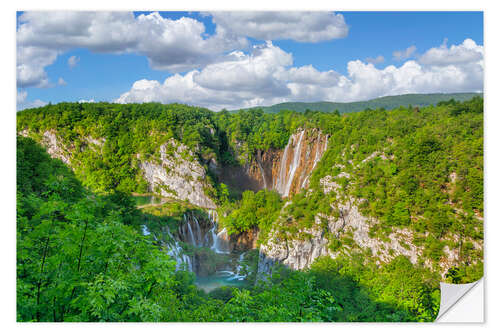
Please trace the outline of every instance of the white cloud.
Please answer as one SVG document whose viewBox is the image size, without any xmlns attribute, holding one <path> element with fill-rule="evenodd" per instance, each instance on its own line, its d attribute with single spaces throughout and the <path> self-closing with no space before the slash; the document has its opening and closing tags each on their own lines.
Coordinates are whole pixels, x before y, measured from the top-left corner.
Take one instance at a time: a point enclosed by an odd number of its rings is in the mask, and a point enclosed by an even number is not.
<svg viewBox="0 0 500 333">
<path fill-rule="evenodd" d="M 369 63 L 376 64 L 382 63 L 386 60 L 385 59 L 382 55 L 378 55 L 378 56 L 374 58 L 370 57 L 366 58 L 365 61 Z"/>
<path fill-rule="evenodd" d="M 281 11 L 281 12 L 272 11 L 262 12 L 240 11 L 233 12 L 212 12 L 213 20 L 217 25 L 240 36 L 248 36 L 256 39 L 265 40 L 282 40 L 287 39 L 302 42 L 316 42 L 347 37 L 348 31 L 348 27 L 345 22 L 343 15 L 325 11 L 311 12 Z"/>
<path fill-rule="evenodd" d="M 61 77 L 59 77 L 58 81 L 58 85 L 65 86 L 67 85 L 67 82 Z"/>
<path fill-rule="evenodd" d="M 419 62 L 428 65 L 439 65 L 437 66 L 449 65 L 470 64 L 482 60 L 484 52 L 483 46 L 477 44 L 471 39 L 466 39 L 461 45 L 452 45 L 449 49 L 446 45 L 446 41 L 438 48 L 432 48 L 419 57 Z"/>
<path fill-rule="evenodd" d="M 17 111 L 20 111 L 25 109 L 30 108 L 40 107 L 46 105 L 47 103 L 39 99 L 37 99 L 33 101 L 27 101 L 27 99 L 28 93 L 24 90 L 18 90 L 17 93 L 16 101 L 16 105 Z"/>
<path fill-rule="evenodd" d="M 26 100 L 27 94 L 27 92 L 25 91 L 17 91 L 16 102 L 18 104 L 22 103 Z"/>
<path fill-rule="evenodd" d="M 398 51 L 394 51 L 393 54 L 394 59 L 399 61 L 404 60 L 409 58 L 414 54 L 416 50 L 416 46 L 413 45 L 404 50 Z"/>
<path fill-rule="evenodd" d="M 194 19 L 185 17 L 175 20 L 161 17 L 158 13 L 143 14 L 136 17 L 130 12 L 92 12 L 70 11 L 49 11 L 47 12 L 25 12 L 19 18 L 20 25 L 17 31 L 18 61 L 18 85 L 23 87 L 34 86 L 47 86 L 48 78 L 44 68 L 53 63 L 58 55 L 74 48 L 86 48 L 93 52 L 102 53 L 137 53 L 147 57 L 152 68 L 172 71 L 170 72 L 184 71 L 204 66 L 215 61 L 225 52 L 247 47 L 247 38 L 234 35 L 217 26 L 215 35 L 205 37 L 205 24 Z M 71 66 L 77 62 L 73 55 L 67 63 Z"/>
<path fill-rule="evenodd" d="M 153 80 L 140 80 L 135 82 L 130 90 L 122 94 L 116 101 L 121 103 L 154 101 L 166 103 L 178 102 L 207 107 L 217 111 L 223 108 L 231 109 L 271 104 L 288 101 L 333 101 L 344 102 L 365 100 L 382 96 L 410 93 L 459 92 L 470 91 L 483 91 L 483 58 L 474 58 L 469 62 L 465 62 L 462 57 L 455 57 L 454 63 L 437 62 L 432 64 L 421 63 L 417 60 L 409 60 L 398 67 L 391 65 L 379 70 L 372 64 L 357 59 L 347 63 L 347 76 L 332 70 L 320 71 L 310 65 L 292 68 L 293 56 L 269 42 L 254 48 L 250 54 L 234 52 L 220 62 L 209 65 L 201 70 L 194 70 L 183 75 L 177 74 L 167 78 L 163 83 Z M 442 54 L 457 53 L 456 49 L 472 49 L 483 48 L 467 40 L 460 45 L 440 50 Z"/>
<path fill-rule="evenodd" d="M 16 68 L 17 72 L 17 85 L 22 88 L 32 86 L 40 87 L 40 88 L 49 86 L 49 81 L 44 68 L 54 62 L 57 56 L 58 52 L 42 48 L 30 46 L 17 47 L 17 64 Z"/>
<path fill-rule="evenodd" d="M 77 102 L 80 103 L 95 103 L 95 101 L 96 100 L 92 99 L 89 100 L 81 99 Z"/>
<path fill-rule="evenodd" d="M 68 66 L 71 68 L 75 67 L 78 63 L 80 60 L 80 58 L 74 55 L 73 55 L 68 58 Z"/>
</svg>

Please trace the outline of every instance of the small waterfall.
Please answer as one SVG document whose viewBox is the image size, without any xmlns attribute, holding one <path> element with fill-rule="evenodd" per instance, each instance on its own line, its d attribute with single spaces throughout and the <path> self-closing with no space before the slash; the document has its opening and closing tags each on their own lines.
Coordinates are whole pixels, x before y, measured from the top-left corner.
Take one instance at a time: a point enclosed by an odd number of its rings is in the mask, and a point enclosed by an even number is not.
<svg viewBox="0 0 500 333">
<path fill-rule="evenodd" d="M 227 281 L 237 280 L 241 281 L 245 279 L 246 275 L 245 274 L 241 274 L 241 269 L 243 268 L 242 263 L 245 253 L 242 253 L 239 257 L 235 271 L 227 270 L 219 271 L 215 274 L 226 278 Z"/>
<path fill-rule="evenodd" d="M 188 233 L 188 239 L 189 243 L 195 246 L 196 246 L 196 241 L 194 237 L 193 231 L 192 230 L 191 225 L 187 219 L 185 218 L 185 214 L 184 216 L 184 221 L 186 222 Z"/>
<path fill-rule="evenodd" d="M 260 154 L 261 154 L 261 151 L 259 150 L 256 155 L 256 161 L 260 171 L 263 181 L 264 189 L 268 189 L 267 181 L 265 175 L 264 169 L 262 165 L 262 162 Z"/>
<path fill-rule="evenodd" d="M 146 236 L 150 234 L 150 232 L 147 227 L 146 225 L 142 225 L 142 232 L 144 236 Z"/>
<path fill-rule="evenodd" d="M 212 249 L 217 253 L 222 253 L 226 254 L 230 253 L 228 241 L 225 239 L 228 237 L 226 228 L 224 228 L 216 235 L 215 240 Z"/>
<path fill-rule="evenodd" d="M 192 215 L 195 227 L 196 235 L 195 234 L 196 244 L 194 244 L 194 245 L 199 247 L 203 245 L 202 237 L 201 233 L 201 229 L 199 223 L 199 222 L 195 215 Z"/>
<path fill-rule="evenodd" d="M 218 227 L 217 220 L 217 214 L 215 210 L 209 210 L 208 212 L 209 218 L 212 223 L 212 226 L 208 233 L 205 236 L 205 244 L 211 248 L 215 252 L 221 254 L 226 254 L 230 253 L 228 241 L 226 240 L 228 237 L 226 228 L 224 228 L 218 233 L 216 233 Z"/>
<path fill-rule="evenodd" d="M 169 230 L 167 229 L 168 235 L 176 242 L 172 243 L 163 243 L 167 250 L 167 254 L 171 256 L 172 258 L 176 260 L 176 270 L 182 269 L 186 269 L 189 271 L 193 271 L 193 265 L 190 257 L 183 253 L 183 250 L 178 241 L 174 239 Z"/>
</svg>

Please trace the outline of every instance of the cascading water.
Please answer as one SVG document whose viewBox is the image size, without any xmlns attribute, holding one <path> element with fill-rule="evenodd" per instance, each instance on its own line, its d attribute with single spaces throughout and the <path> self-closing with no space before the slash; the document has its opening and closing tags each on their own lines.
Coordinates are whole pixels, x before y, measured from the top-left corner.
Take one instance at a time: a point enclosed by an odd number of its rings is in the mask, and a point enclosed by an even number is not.
<svg viewBox="0 0 500 333">
<path fill-rule="evenodd" d="M 303 130 L 300 135 L 299 139 L 294 149 L 293 154 L 292 164 L 287 175 L 287 180 L 286 185 L 282 194 L 285 197 L 289 195 L 291 184 L 292 186 L 293 179 L 298 166 L 300 161 L 300 156 L 301 150 L 302 140 L 304 136 L 305 130 Z"/>
<path fill-rule="evenodd" d="M 167 254 L 171 256 L 172 258 L 176 260 L 176 270 L 182 269 L 186 269 L 193 272 L 193 265 L 192 261 L 190 257 L 183 253 L 183 250 L 179 243 L 173 236 L 170 231 L 168 227 L 166 227 L 166 231 L 170 238 L 171 242 L 162 242 L 162 244 L 166 249 Z"/>
<path fill-rule="evenodd" d="M 191 216 L 193 217 L 196 233 L 196 246 L 202 246 L 203 244 L 202 239 L 201 230 L 198 219 L 197 219 L 195 215 Z"/>
<path fill-rule="evenodd" d="M 230 253 L 228 241 L 226 240 L 228 237 L 226 228 L 224 228 L 216 235 L 215 240 L 212 249 L 217 253 L 222 253 L 226 254 Z"/>
<path fill-rule="evenodd" d="M 311 174 L 327 149 L 328 141 L 328 136 L 324 135 L 318 130 L 316 139 L 309 138 L 304 129 L 291 135 L 283 153 L 276 176 L 274 180 L 273 187 L 283 197 L 288 197 L 291 193 L 295 193 L 297 189 L 296 183 L 301 188 L 306 188 Z"/>
<path fill-rule="evenodd" d="M 286 146 L 281 160 L 280 167 L 277 179 L 276 178 L 275 188 L 279 193 L 283 195 L 284 189 L 284 185 L 286 181 L 286 177 L 287 163 L 289 151 L 291 146 L 293 142 L 293 136 L 294 135 L 290 136 L 289 140 Z"/>
</svg>

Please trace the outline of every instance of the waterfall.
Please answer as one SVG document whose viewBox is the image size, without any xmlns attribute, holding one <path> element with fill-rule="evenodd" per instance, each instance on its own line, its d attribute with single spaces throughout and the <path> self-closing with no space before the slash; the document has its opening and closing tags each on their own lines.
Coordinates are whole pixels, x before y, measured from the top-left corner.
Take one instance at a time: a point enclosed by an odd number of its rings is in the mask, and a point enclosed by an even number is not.
<svg viewBox="0 0 500 333">
<path fill-rule="evenodd" d="M 150 232 L 147 227 L 146 225 L 142 225 L 142 232 L 144 236 L 146 236 L 150 234 Z"/>
<path fill-rule="evenodd" d="M 260 154 L 261 153 L 260 149 L 257 153 L 256 157 L 256 161 L 258 166 L 260 170 L 263 181 L 264 189 L 268 189 L 267 181 L 266 179 L 264 170 L 262 166 L 262 162 Z"/>
<path fill-rule="evenodd" d="M 192 245 L 196 246 L 196 241 L 194 237 L 194 236 L 190 223 L 185 219 L 187 227 L 188 233 L 188 240 Z"/>
<path fill-rule="evenodd" d="M 212 224 L 211 228 L 205 237 L 205 244 L 211 248 L 215 252 L 221 254 L 226 254 L 230 253 L 229 245 L 226 239 L 228 237 L 226 228 L 224 228 L 218 233 L 216 233 L 218 227 L 217 220 L 217 215 L 215 210 L 208 210 L 209 218 Z"/>
<path fill-rule="evenodd" d="M 227 281 L 237 280 L 241 281 L 245 279 L 247 275 L 241 274 L 241 269 L 243 268 L 242 263 L 245 253 L 241 253 L 239 257 L 235 271 L 225 270 L 216 272 L 217 275 L 221 275 L 222 276 L 227 277 Z"/>
<path fill-rule="evenodd" d="M 283 186 L 285 183 L 286 178 L 287 162 L 290 146 L 292 145 L 293 141 L 293 135 L 291 135 L 287 144 L 281 160 L 279 173 L 278 174 L 278 178 L 277 176 L 275 187 L 277 191 L 281 194 L 283 194 Z"/>
<path fill-rule="evenodd" d="M 208 217 L 211 223 L 210 229 L 203 236 L 201 227 L 199 221 L 195 215 L 188 213 L 183 215 L 183 219 L 184 223 L 180 224 L 178 230 L 178 235 L 180 238 L 174 237 L 167 225 L 162 227 L 162 231 L 165 236 L 160 238 L 160 242 L 165 251 L 170 257 L 176 261 L 176 270 L 183 270 L 194 271 L 195 265 L 195 258 L 185 254 L 183 249 L 180 245 L 181 240 L 186 242 L 194 246 L 199 247 L 205 246 L 209 247 L 215 252 L 221 254 L 230 254 L 230 249 L 228 239 L 227 229 L 223 228 L 218 234 L 217 214 L 215 210 L 208 210 Z M 146 225 L 141 225 L 143 235 L 152 235 L 156 239 L 156 235 L 149 230 Z"/>
<path fill-rule="evenodd" d="M 280 164 L 280 167 L 277 179 L 276 178 L 275 189 L 284 197 L 289 196 L 291 185 L 292 185 L 295 174 L 300 162 L 301 151 L 303 138 L 306 130 L 302 130 L 296 143 L 295 141 L 297 134 L 291 135 L 282 157 Z M 288 169 L 287 167 L 290 152 L 290 148 L 292 145 L 294 146 L 292 154 L 292 159 L 291 164 Z"/>
<path fill-rule="evenodd" d="M 197 246 L 199 246 L 198 247 L 203 245 L 201 231 L 201 229 L 199 225 L 199 222 L 195 215 L 192 215 L 193 219 L 195 223 L 196 237 L 196 244 L 193 245 Z"/>
<path fill-rule="evenodd" d="M 300 137 L 294 149 L 293 153 L 293 157 L 292 164 L 290 167 L 289 173 L 287 176 L 287 181 L 283 196 L 288 196 L 290 191 L 290 187 L 291 187 L 296 170 L 300 161 L 301 149 L 302 141 L 305 131 L 306 130 L 303 130 L 300 135 Z"/>
<path fill-rule="evenodd" d="M 226 228 L 224 228 L 216 235 L 215 240 L 212 249 L 217 253 L 223 253 L 227 254 L 230 253 L 228 243 L 225 238 L 227 238 L 227 232 Z"/>
<path fill-rule="evenodd" d="M 190 257 L 183 253 L 182 252 L 182 247 L 180 247 L 179 242 L 174 239 L 171 234 L 169 230 L 167 228 L 169 236 L 171 236 L 175 243 L 163 243 L 164 245 L 167 249 L 167 254 L 176 260 L 176 270 L 182 269 L 186 269 L 189 271 L 193 271 L 193 266 Z"/>
</svg>

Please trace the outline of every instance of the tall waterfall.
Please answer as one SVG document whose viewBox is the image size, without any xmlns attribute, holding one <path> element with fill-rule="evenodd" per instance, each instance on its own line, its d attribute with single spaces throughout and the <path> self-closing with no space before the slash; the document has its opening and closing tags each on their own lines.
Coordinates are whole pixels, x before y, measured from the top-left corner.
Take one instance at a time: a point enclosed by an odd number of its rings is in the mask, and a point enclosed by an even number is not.
<svg viewBox="0 0 500 333">
<path fill-rule="evenodd" d="M 320 160 L 327 149 L 328 141 L 328 136 L 323 134 L 320 129 L 312 129 L 307 131 L 301 130 L 291 135 L 282 155 L 276 174 L 276 178 L 274 179 L 273 188 L 279 192 L 284 198 L 298 192 L 302 188 L 307 188 L 310 176 L 317 164 Z"/>
<path fill-rule="evenodd" d="M 299 141 L 295 142 L 296 134 L 291 136 L 287 145 L 284 152 L 283 156 L 281 160 L 279 173 L 276 182 L 276 189 L 281 195 L 285 197 L 289 195 L 291 186 L 298 166 L 300 162 L 301 151 L 302 143 L 305 132 L 303 129 L 298 136 L 298 140 Z M 292 154 L 291 165 L 287 168 L 289 159 L 290 147 L 294 145 Z"/>
</svg>

